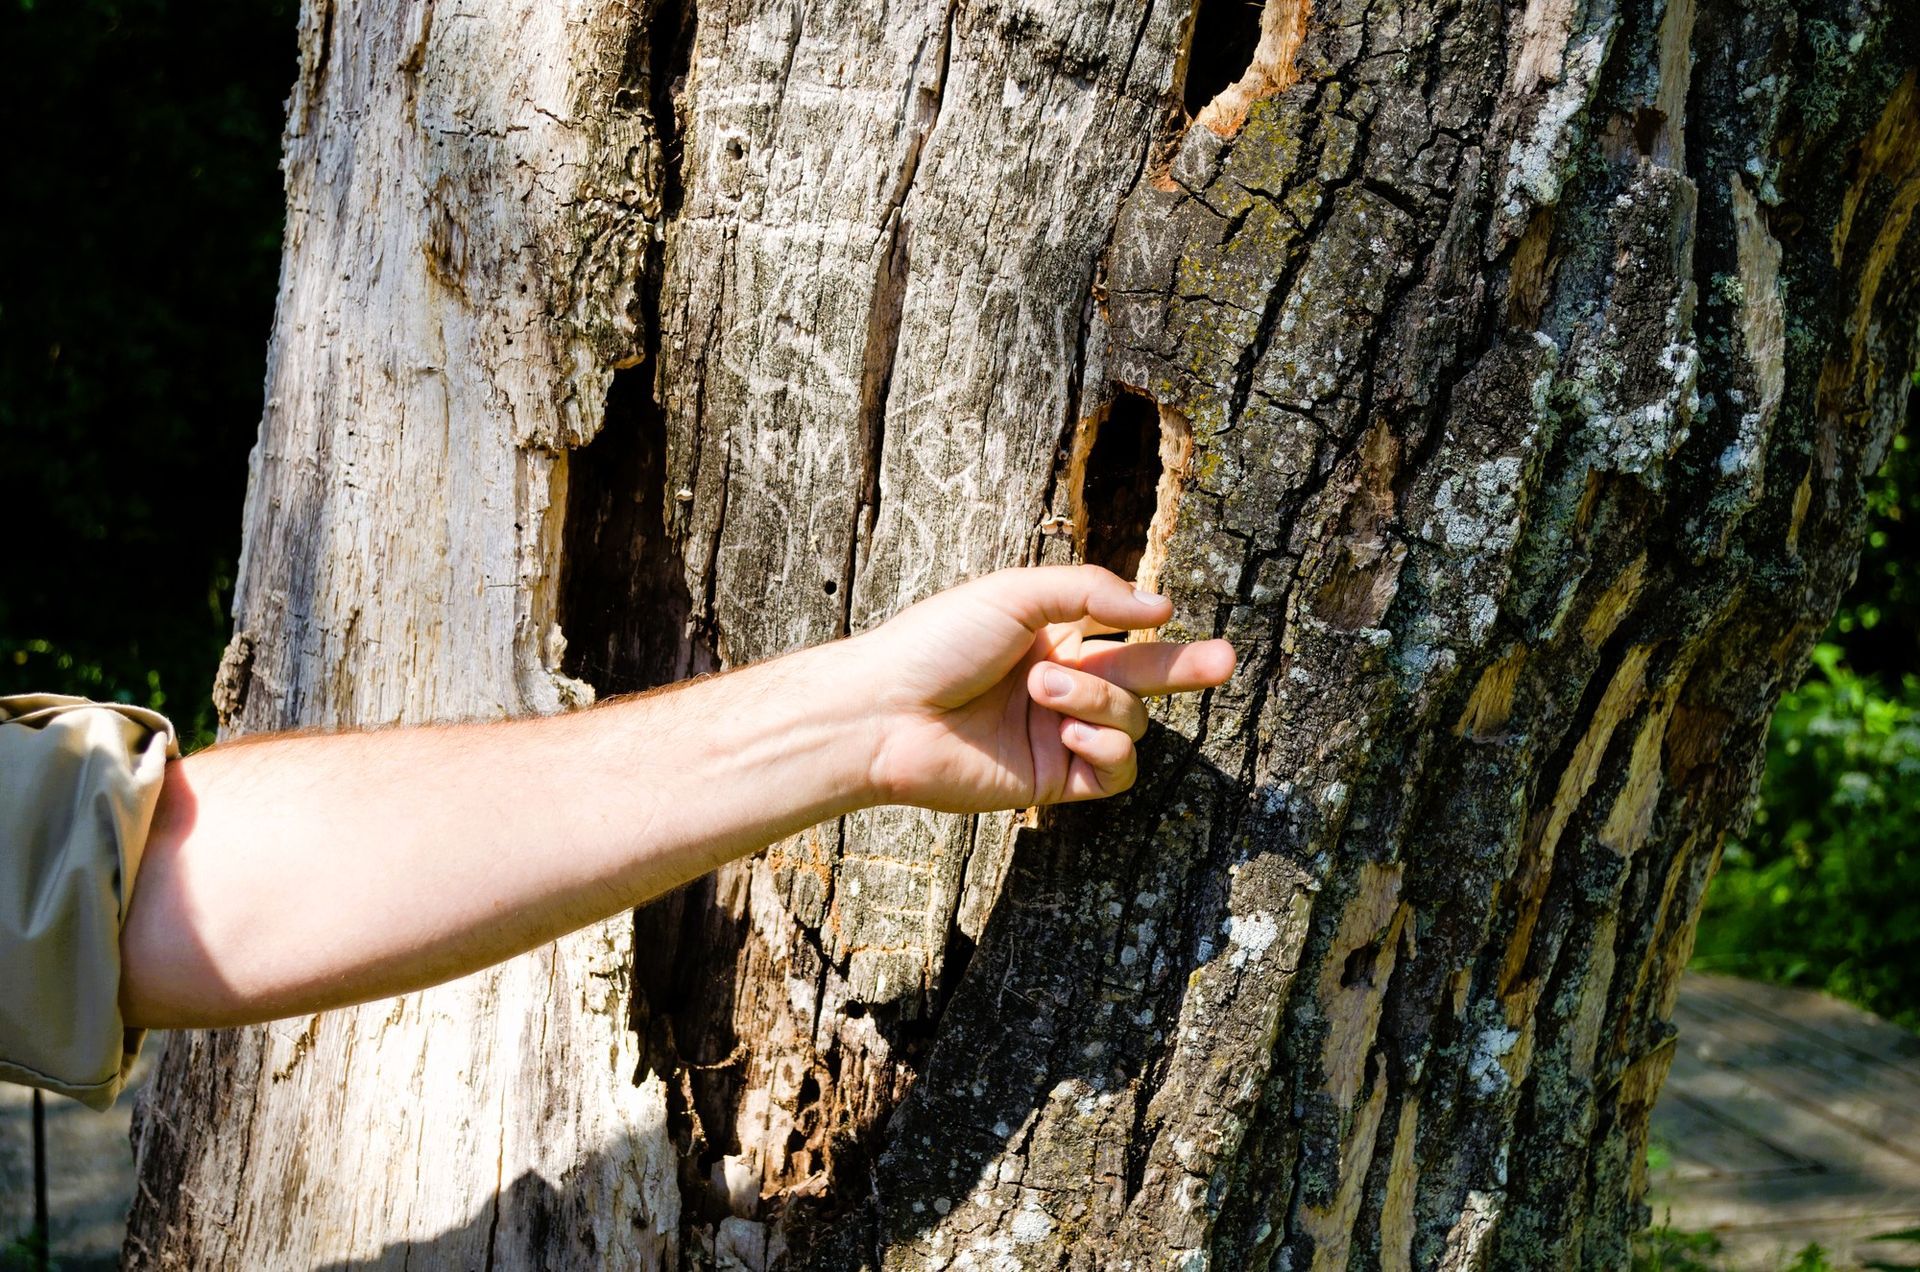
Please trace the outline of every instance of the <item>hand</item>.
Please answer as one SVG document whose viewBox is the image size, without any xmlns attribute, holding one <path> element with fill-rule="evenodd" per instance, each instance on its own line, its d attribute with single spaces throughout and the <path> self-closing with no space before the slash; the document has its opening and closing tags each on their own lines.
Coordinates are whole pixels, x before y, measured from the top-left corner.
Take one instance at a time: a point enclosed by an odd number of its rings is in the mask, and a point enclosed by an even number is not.
<svg viewBox="0 0 1920 1272">
<path fill-rule="evenodd" d="M 1223 639 L 1183 644 L 1093 641 L 1090 636 L 1158 626 L 1172 614 L 1167 598 L 1136 592 L 1131 584 L 1099 566 L 1011 569 L 980 578 L 925 600 L 843 647 L 859 662 L 855 673 L 877 685 L 880 719 L 871 776 L 878 801 L 919 805 L 945 811 L 977 812 L 1105 797 L 1128 789 L 1137 773 L 1134 746 L 1148 725 L 1142 696 L 1203 689 L 1225 682 L 1235 664 L 1234 650 Z"/>
</svg>

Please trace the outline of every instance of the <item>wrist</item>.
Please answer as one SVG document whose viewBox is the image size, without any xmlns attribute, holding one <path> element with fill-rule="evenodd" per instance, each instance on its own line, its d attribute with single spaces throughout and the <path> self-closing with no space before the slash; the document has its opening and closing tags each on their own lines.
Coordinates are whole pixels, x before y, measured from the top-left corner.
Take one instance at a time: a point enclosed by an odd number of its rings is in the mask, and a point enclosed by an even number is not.
<svg viewBox="0 0 1920 1272">
<path fill-rule="evenodd" d="M 793 811 L 811 825 L 884 801 L 875 763 L 886 733 L 870 641 L 857 636 L 795 651 L 718 677 L 710 684 L 720 696 L 718 706 L 731 723 L 713 740 L 715 765 L 744 761 L 762 782 L 775 782 L 782 797 L 796 801 Z"/>
<path fill-rule="evenodd" d="M 634 782 L 633 761 L 637 754 L 661 782 L 697 782 L 696 795 L 680 816 L 685 840 L 697 849 L 694 869 L 675 872 L 683 878 L 717 866 L 733 857 L 875 802 L 871 757 L 878 734 L 860 656 L 843 641 L 805 649 L 609 707 L 619 725 L 595 728 L 610 776 L 594 778 L 594 784 Z M 595 711 L 564 719 L 590 727 Z"/>
<path fill-rule="evenodd" d="M 876 674 L 877 651 L 868 632 L 809 649 L 793 657 L 811 663 L 800 668 L 799 694 L 817 710 L 823 707 L 833 715 L 833 752 L 828 767 L 847 811 L 895 801 L 885 768 L 888 740 L 893 731 L 892 715 Z"/>
</svg>

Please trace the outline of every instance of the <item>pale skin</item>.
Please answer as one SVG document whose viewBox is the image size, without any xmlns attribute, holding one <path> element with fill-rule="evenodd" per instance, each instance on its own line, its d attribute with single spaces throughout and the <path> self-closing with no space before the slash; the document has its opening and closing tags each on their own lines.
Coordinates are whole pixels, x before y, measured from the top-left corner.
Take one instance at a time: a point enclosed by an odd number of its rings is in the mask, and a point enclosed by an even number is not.
<svg viewBox="0 0 1920 1272">
<path fill-rule="evenodd" d="M 1089 637 L 1160 626 L 1172 605 L 1095 566 L 1004 570 L 932 597 L 869 632 L 713 678 L 572 714 L 503 723 L 271 738 L 219 746 L 170 764 L 123 930 L 122 1016 L 132 1028 L 211 1027 L 295 1016 L 425 987 L 479 969 L 653 898 L 736 857 L 819 822 L 877 803 L 977 812 L 1100 798 L 1129 788 L 1147 716 L 1142 697 L 1204 689 L 1228 678 L 1235 656 L 1226 641 L 1113 643 Z"/>
</svg>

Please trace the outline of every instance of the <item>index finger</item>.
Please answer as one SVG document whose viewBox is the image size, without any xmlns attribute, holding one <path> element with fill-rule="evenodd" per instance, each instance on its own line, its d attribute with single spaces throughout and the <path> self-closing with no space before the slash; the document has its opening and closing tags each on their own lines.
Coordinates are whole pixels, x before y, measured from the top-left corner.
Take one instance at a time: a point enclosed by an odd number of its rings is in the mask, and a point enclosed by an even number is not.
<svg viewBox="0 0 1920 1272">
<path fill-rule="evenodd" d="M 1229 678 L 1236 664 L 1235 650 L 1227 641 L 1215 639 L 1188 644 L 1153 642 L 1127 643 L 1097 642 L 1081 645 L 1080 655 L 1072 663 L 1077 669 L 1094 674 L 1132 693 L 1145 696 L 1201 690 L 1222 684 Z"/>
</svg>

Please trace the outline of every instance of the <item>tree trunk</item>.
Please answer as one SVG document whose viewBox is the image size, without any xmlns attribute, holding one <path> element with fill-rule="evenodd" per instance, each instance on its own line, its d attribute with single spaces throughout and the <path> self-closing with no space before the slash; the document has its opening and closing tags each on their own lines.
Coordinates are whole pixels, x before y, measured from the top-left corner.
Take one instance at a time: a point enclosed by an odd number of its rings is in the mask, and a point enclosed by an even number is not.
<svg viewBox="0 0 1920 1272">
<path fill-rule="evenodd" d="M 1852 574 L 1868 475 L 1904 414 L 1920 325 L 1920 45 L 1885 0 L 1324 0 L 845 4 L 655 0 L 308 0 L 287 136 L 288 231 L 232 645 L 216 694 L 230 732 L 548 712 L 835 637 L 973 573 L 1018 562 L 1100 560 L 1172 594 L 1175 636 L 1227 635 L 1243 664 L 1222 690 L 1158 705 L 1131 796 L 1071 810 L 972 819 L 885 808 L 816 828 L 646 908 L 454 985 L 349 1012 L 177 1039 L 135 1131 L 143 1181 L 127 1249 L 134 1266 L 1009 1268 L 1618 1267 L 1639 1224 L 1647 1117 L 1672 1053 L 1671 1004 L 1706 878 L 1751 801 L 1768 719 Z"/>
</svg>

